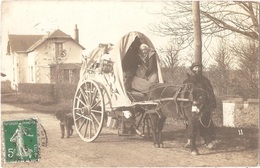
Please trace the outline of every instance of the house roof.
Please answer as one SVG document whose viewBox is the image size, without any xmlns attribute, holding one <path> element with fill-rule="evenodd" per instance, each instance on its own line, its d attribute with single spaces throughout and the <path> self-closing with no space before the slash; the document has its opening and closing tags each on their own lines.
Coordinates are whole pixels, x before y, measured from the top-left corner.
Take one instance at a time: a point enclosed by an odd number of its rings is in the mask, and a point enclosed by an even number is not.
<svg viewBox="0 0 260 168">
<path fill-rule="evenodd" d="M 15 52 L 26 52 L 34 43 L 40 39 L 43 35 L 9 35 L 9 45 L 11 45 L 12 51 Z"/>
<path fill-rule="evenodd" d="M 84 50 L 85 48 L 82 46 L 69 35 L 65 34 L 65 33 L 58 29 L 49 34 L 42 36 L 42 38 L 40 39 L 27 50 L 27 52 L 33 51 L 36 48 L 40 45 L 45 41 L 48 39 L 57 39 L 55 38 L 63 39 L 67 39 L 72 40 L 76 43 Z"/>
<path fill-rule="evenodd" d="M 85 48 L 82 46 L 69 35 L 65 34 L 65 33 L 58 29 L 47 35 L 9 35 L 9 40 L 10 44 L 9 44 L 11 47 L 13 52 L 30 52 L 37 48 L 40 45 L 45 41 L 48 39 L 56 39 L 54 38 L 67 39 L 72 40 L 77 44 L 84 50 Z"/>
<path fill-rule="evenodd" d="M 62 30 L 57 29 L 56 31 L 52 32 L 49 36 L 49 38 L 70 38 L 72 37 L 68 35 L 61 31 Z"/>
</svg>

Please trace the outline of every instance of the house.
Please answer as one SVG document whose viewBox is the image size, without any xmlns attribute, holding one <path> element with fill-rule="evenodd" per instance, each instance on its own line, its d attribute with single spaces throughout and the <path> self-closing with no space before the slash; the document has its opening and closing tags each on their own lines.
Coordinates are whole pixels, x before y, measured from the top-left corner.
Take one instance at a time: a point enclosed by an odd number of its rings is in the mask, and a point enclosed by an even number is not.
<svg viewBox="0 0 260 168">
<path fill-rule="evenodd" d="M 73 83 L 77 83 L 79 78 L 79 71 L 82 60 L 82 53 L 85 48 L 79 44 L 79 37 L 77 25 L 75 25 L 75 35 L 74 39 L 70 36 L 58 29 L 52 32 L 45 35 L 17 35 L 9 34 L 9 38 L 7 50 L 7 55 L 11 56 L 12 68 L 12 81 L 11 79 L 12 88 L 15 89 L 19 83 Z"/>
</svg>

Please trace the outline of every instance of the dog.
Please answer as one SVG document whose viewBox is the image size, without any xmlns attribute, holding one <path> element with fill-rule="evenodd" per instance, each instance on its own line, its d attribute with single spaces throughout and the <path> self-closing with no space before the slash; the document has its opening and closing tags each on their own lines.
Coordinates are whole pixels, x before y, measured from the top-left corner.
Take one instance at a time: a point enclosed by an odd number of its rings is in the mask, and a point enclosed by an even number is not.
<svg viewBox="0 0 260 168">
<path fill-rule="evenodd" d="M 63 139 L 65 135 L 65 128 L 67 133 L 67 138 L 69 138 L 73 133 L 73 128 L 74 122 L 73 117 L 71 111 L 57 110 L 55 113 L 56 118 L 60 121 L 60 125 L 61 133 L 62 136 L 60 137 Z"/>
</svg>

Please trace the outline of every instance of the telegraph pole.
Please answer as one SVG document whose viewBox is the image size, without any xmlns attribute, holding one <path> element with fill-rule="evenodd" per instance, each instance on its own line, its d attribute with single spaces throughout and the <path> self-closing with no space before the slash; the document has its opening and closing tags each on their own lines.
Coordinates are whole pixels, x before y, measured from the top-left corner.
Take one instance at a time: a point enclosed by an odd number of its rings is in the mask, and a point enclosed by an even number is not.
<svg viewBox="0 0 260 168">
<path fill-rule="evenodd" d="M 201 31 L 200 14 L 200 12 L 199 1 L 192 1 L 192 6 L 193 22 L 194 38 L 194 49 L 195 47 L 194 54 L 194 62 L 198 62 L 198 63 L 202 64 L 202 46 Z"/>
</svg>

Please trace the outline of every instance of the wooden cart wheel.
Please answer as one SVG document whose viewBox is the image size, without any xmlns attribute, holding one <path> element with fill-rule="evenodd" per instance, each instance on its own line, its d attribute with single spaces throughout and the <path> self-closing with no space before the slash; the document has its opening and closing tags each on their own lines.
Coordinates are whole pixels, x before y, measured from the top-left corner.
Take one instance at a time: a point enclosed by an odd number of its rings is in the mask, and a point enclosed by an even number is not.
<svg viewBox="0 0 260 168">
<path fill-rule="evenodd" d="M 76 130 L 81 139 L 82 139 L 87 142 L 91 142 L 95 140 L 101 132 L 104 120 L 104 113 L 105 109 L 104 102 L 104 98 L 101 90 L 97 82 L 96 82 L 92 80 L 88 80 L 84 81 L 79 84 L 74 97 L 73 106 L 73 116 Z"/>
<path fill-rule="evenodd" d="M 47 147 L 48 141 L 47 133 L 42 124 L 39 123 L 39 132 L 40 142 L 41 146 L 43 146 Z"/>
</svg>

